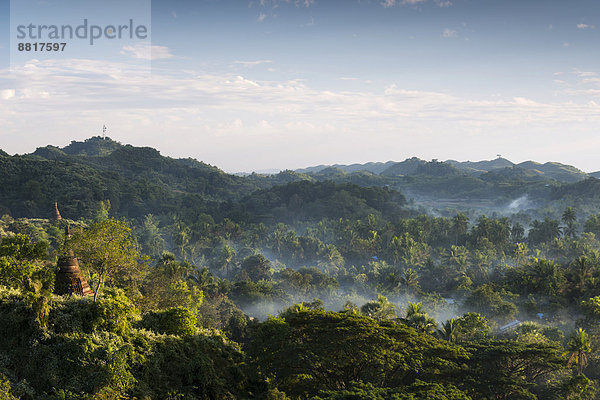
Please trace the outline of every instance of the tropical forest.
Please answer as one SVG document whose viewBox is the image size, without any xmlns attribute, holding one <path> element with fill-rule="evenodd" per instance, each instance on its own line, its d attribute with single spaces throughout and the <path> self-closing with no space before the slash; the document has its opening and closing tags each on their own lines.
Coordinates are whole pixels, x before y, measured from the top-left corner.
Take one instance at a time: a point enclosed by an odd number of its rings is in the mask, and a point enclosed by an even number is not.
<svg viewBox="0 0 600 400">
<path fill-rule="evenodd" d="M 517 164 L 503 158 L 473 162 L 410 159 L 349 165 L 325 165 L 276 173 L 229 173 L 194 159 L 170 159 L 154 148 L 130 146 L 101 136 L 59 147 L 49 145 L 23 155 L 0 154 L 0 399 L 83 400 L 93 399 L 184 400 L 198 399 L 327 400 L 467 400 L 600 399 L 600 173 L 586 173 L 569 164 L 528 162 Z"/>
</svg>

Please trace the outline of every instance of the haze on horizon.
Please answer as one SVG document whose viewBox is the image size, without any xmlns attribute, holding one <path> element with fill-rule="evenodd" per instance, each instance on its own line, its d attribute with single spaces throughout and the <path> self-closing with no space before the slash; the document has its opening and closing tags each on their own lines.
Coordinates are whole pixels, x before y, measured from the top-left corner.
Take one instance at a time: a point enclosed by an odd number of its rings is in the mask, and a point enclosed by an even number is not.
<svg viewBox="0 0 600 400">
<path fill-rule="evenodd" d="M 537 160 L 511 160 L 497 153 L 496 158 L 482 159 L 441 159 L 437 158 L 427 159 L 422 157 L 414 156 L 405 157 L 401 159 L 381 160 L 354 161 L 344 162 L 318 163 L 308 165 L 276 167 L 259 170 L 249 170 L 237 171 L 224 169 L 216 163 L 212 165 L 223 170 L 224 172 L 232 174 L 241 174 L 260 173 L 269 174 L 278 173 L 287 170 L 301 170 L 309 168 L 320 167 L 348 166 L 353 165 L 363 165 L 371 163 L 399 163 L 411 158 L 415 157 L 425 161 L 437 161 L 446 162 L 450 161 L 463 162 L 490 162 L 494 160 L 503 159 L 517 165 L 524 162 L 532 162 L 540 164 L 551 163 L 555 163 L 558 161 L 550 160 L 541 161 Z M 164 156 L 175 158 L 190 158 L 205 162 L 206 161 L 190 155 L 179 156 L 162 152 L 161 149 L 155 148 Z M 36 148 L 48 146 L 54 146 L 59 148 L 63 148 L 71 142 L 82 142 L 74 140 L 63 145 L 49 144 L 37 146 Z M 133 145 L 130 143 L 123 142 L 109 136 L 105 138 L 119 143 L 122 145 Z M 586 173 L 600 172 L 600 171 L 587 171 L 583 170 L 576 165 L 566 164 L 577 168 Z M 32 154 L 35 149 L 30 149 L 32 150 L 25 153 L 15 155 Z M 84 141 L 97 137 L 102 137 L 99 135 L 84 139 Z M 135 147 L 149 147 L 151 146 L 137 145 Z"/>
<path fill-rule="evenodd" d="M 100 134 L 103 123 L 109 127 L 109 136 L 123 143 L 154 147 L 171 157 L 193 157 L 231 172 L 302 168 L 314 165 L 398 161 L 415 156 L 424 159 L 485 160 L 500 155 L 516 163 L 527 160 L 562 162 L 589 172 L 599 171 L 600 129 L 600 4 L 594 1 L 472 1 L 466 0 L 304 1 L 153 1 L 152 6 L 152 44 L 150 61 L 141 48 L 124 46 L 116 51 L 99 49 L 101 59 L 88 57 L 29 59 L 8 70 L 8 1 L 0 0 L 0 27 L 5 34 L 0 37 L 0 148 L 9 153 L 27 153 L 47 144 L 60 146 Z M 149 61 L 152 73 L 144 73 Z"/>
</svg>

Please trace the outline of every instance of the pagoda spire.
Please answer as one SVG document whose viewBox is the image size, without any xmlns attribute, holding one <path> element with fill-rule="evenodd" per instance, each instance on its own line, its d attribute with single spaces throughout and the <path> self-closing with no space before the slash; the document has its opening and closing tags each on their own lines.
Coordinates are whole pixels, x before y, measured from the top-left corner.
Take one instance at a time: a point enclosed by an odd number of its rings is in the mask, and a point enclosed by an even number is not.
<svg viewBox="0 0 600 400">
<path fill-rule="evenodd" d="M 54 205 L 55 206 L 54 213 L 54 220 L 55 220 L 59 221 L 63 219 L 62 218 L 58 208 L 57 202 L 55 202 Z"/>
<path fill-rule="evenodd" d="M 73 250 L 69 248 L 66 252 L 58 258 L 56 278 L 55 283 L 55 294 L 60 295 L 74 295 L 87 296 L 92 295 L 91 289 L 80 269 L 77 258 L 74 255 Z M 65 247 L 68 247 L 68 240 L 70 236 L 70 229 L 68 223 L 65 228 Z"/>
</svg>

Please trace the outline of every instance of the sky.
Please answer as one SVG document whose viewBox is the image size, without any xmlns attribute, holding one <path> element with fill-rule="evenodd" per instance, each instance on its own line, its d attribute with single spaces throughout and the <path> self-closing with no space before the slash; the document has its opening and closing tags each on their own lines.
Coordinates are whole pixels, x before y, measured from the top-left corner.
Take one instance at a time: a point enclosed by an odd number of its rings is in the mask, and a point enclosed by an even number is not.
<svg viewBox="0 0 600 400">
<path fill-rule="evenodd" d="M 321 164 L 398 160 L 409 158 L 470 160 L 493 159 L 499 154 L 515 162 L 528 160 L 563 162 L 590 172 L 600 170 L 600 19 L 600 4 L 597 0 L 573 1 L 539 0 L 247 0 L 133 0 L 93 2 L 85 0 L 0 0 L 0 148 L 11 154 L 29 153 L 46 144 L 62 146 L 100 134 L 106 124 L 108 136 L 120 142 L 158 148 L 164 156 L 196 158 L 231 172 L 291 169 Z M 80 25 L 85 20 L 102 28 L 132 21 L 147 28 L 146 38 L 99 39 L 91 46 L 88 39 L 45 40 L 68 43 L 64 52 L 18 51 L 18 44 L 40 40 L 16 37 L 18 25 Z"/>
</svg>

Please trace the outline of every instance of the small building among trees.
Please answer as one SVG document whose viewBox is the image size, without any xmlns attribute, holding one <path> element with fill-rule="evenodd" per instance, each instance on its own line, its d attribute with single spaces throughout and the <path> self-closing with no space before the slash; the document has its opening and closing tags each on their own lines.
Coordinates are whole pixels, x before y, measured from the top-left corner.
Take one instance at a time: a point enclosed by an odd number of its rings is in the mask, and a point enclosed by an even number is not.
<svg viewBox="0 0 600 400">
<path fill-rule="evenodd" d="M 56 275 L 54 293 L 58 295 L 76 295 L 85 296 L 92 295 L 92 291 L 81 270 L 77 259 L 72 250 L 67 248 L 67 242 L 70 236 L 69 226 L 66 224 L 65 231 L 65 250 L 63 254 L 59 256 L 57 264 L 58 268 Z M 56 213 L 60 219 L 60 214 L 55 204 Z"/>
</svg>

